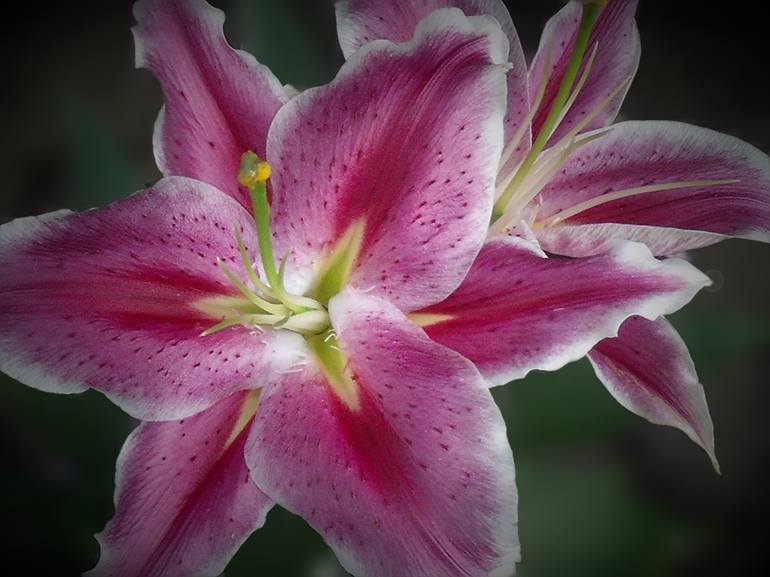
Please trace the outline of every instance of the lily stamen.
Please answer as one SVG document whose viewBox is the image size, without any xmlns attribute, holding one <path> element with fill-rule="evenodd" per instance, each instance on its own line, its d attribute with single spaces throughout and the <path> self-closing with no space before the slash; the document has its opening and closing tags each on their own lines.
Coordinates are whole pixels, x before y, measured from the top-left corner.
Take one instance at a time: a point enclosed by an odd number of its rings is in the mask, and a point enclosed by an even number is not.
<svg viewBox="0 0 770 577">
<path fill-rule="evenodd" d="M 503 233 L 518 222 L 521 218 L 521 213 L 527 205 L 535 199 L 558 171 L 569 156 L 580 147 L 604 135 L 609 129 L 600 129 L 592 133 L 572 137 L 567 143 L 568 134 L 553 147 L 543 153 L 529 173 L 520 184 L 518 192 L 514 197 L 501 218 L 490 226 L 490 236 Z"/>
<path fill-rule="evenodd" d="M 270 297 L 274 297 L 273 293 L 270 287 L 261 281 L 257 275 L 240 234 L 236 227 L 235 232 L 237 246 L 241 257 L 243 266 L 250 281 L 255 288 L 257 290 Z"/>
<path fill-rule="evenodd" d="M 285 315 L 290 313 L 289 309 L 283 305 L 271 303 L 260 297 L 243 284 L 233 272 L 225 265 L 223 261 L 219 260 L 217 264 L 228 279 L 250 302 L 267 313 L 279 315 Z"/>
<path fill-rule="evenodd" d="M 236 244 L 246 276 L 253 289 L 247 286 L 223 261 L 218 259 L 217 264 L 230 283 L 241 293 L 245 300 L 231 299 L 226 303 L 221 300 L 213 304 L 214 311 L 222 312 L 222 320 L 202 333 L 203 337 L 236 325 L 243 325 L 262 329 L 259 325 L 292 331 L 305 335 L 314 335 L 326 330 L 330 323 L 328 313 L 318 300 L 288 293 L 284 288 L 284 279 L 289 252 L 283 256 L 276 270 L 269 229 L 270 207 L 267 201 L 266 183 L 271 173 L 270 165 L 261 159 L 251 150 L 242 155 L 238 180 L 240 184 L 249 189 L 252 201 L 260 255 L 267 282 L 261 280 L 255 268 L 239 230 L 235 229 Z"/>
<path fill-rule="evenodd" d="M 585 54 L 591 32 L 601 7 L 593 4 L 584 6 L 576 40 L 569 62 L 556 95 L 552 103 L 547 116 L 529 152 L 517 170 L 513 178 L 494 205 L 491 220 L 492 225 L 501 218 L 521 182 L 536 162 L 538 157 L 545 147 L 552 133 L 558 125 L 562 118 L 562 112 L 570 97 L 574 82 Z"/>
<path fill-rule="evenodd" d="M 248 314 L 242 314 L 225 319 L 201 333 L 201 336 L 208 336 L 224 329 L 239 325 L 243 325 L 260 330 L 262 330 L 262 325 L 274 326 L 285 318 L 278 315 Z"/>
<path fill-rule="evenodd" d="M 500 165 L 501 169 L 505 166 L 523 136 L 525 131 L 531 124 L 540 107 L 548 83 L 550 79 L 550 50 L 547 49 L 543 70 L 544 70 L 535 98 L 526 116 L 506 147 L 501 158 Z M 591 71 L 598 48 L 598 42 L 595 42 L 582 74 L 564 107 L 555 125 L 554 130 L 559 126 L 573 105 L 581 91 Z M 510 185 L 523 163 L 523 161 L 498 183 L 496 193 L 497 200 Z M 590 116 L 589 123 L 601 110 Z M 563 137 L 552 149 L 565 141 Z M 537 170 L 538 158 L 532 169 Z M 613 97 L 617 93 L 613 92 Z"/>
<path fill-rule="evenodd" d="M 556 143 L 545 151 L 540 153 L 534 161 L 528 163 L 526 158 L 508 182 L 504 191 L 497 200 L 495 207 L 500 207 L 496 219 L 494 211 L 492 226 L 496 231 L 506 226 L 495 226 L 497 222 L 503 215 L 507 215 L 505 220 L 509 221 L 518 218 L 518 212 L 535 197 L 547 182 L 543 182 L 541 186 L 535 188 L 531 185 L 532 177 L 547 167 L 552 177 L 570 154 L 579 147 L 606 134 L 611 129 L 602 129 L 583 135 L 579 134 L 632 82 L 630 77 L 623 81 L 600 102 L 578 123 Z M 583 88 L 579 81 L 577 89 Z M 554 165 L 554 157 L 557 161 Z"/>
<path fill-rule="evenodd" d="M 699 180 L 663 183 L 642 186 L 611 192 L 588 200 L 568 208 L 555 215 L 533 223 L 532 227 L 538 229 L 557 224 L 586 211 L 617 200 L 639 195 L 685 188 L 713 186 L 739 183 L 738 179 L 725 179 L 723 180 Z"/>
</svg>

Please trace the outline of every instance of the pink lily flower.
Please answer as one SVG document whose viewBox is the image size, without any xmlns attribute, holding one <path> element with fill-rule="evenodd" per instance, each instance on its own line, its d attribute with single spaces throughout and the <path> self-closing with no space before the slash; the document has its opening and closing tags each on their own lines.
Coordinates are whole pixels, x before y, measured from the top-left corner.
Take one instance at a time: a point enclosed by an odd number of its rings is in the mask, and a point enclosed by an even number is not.
<svg viewBox="0 0 770 577">
<path fill-rule="evenodd" d="M 621 241 L 609 251 L 579 259 L 548 259 L 534 244 L 509 236 L 486 241 L 506 141 L 526 123 L 505 100 L 524 96 L 518 51 L 508 56 L 513 29 L 503 13 L 479 14 L 453 9 L 432 10 L 395 43 L 381 40 L 357 48 L 331 84 L 290 97 L 270 71 L 224 41 L 222 13 L 200 0 L 144 0 L 135 6 L 137 63 L 155 73 L 166 96 L 153 141 L 163 179 L 148 190 L 104 208 L 78 214 L 62 211 L 0 226 L 0 325 L 0 370 L 30 386 L 59 394 L 98 389 L 142 423 L 129 437 L 117 461 L 115 515 L 98 537 L 103 553 L 91 576 L 217 576 L 247 536 L 261 526 L 274 503 L 303 516 L 324 538 L 350 573 L 366 577 L 511 576 L 519 556 L 513 459 L 503 423 L 488 386 L 535 368 L 553 368 L 615 333 L 634 314 L 653 321 L 684 306 L 709 280 L 684 260 L 657 260 L 643 244 Z M 467 356 L 439 330 L 454 324 L 470 338 Z"/>
<path fill-rule="evenodd" d="M 340 1 L 337 12 L 340 43 L 346 56 L 375 38 L 398 40 L 409 36 L 418 21 L 433 10 L 447 6 L 458 6 L 468 14 L 488 14 L 499 20 L 508 37 L 513 68 L 510 73 L 504 154 L 500 162 L 489 239 L 462 286 L 443 302 L 426 308 L 422 325 L 430 337 L 471 359 L 492 387 L 523 376 L 532 369 L 554 370 L 587 354 L 599 379 L 623 406 L 654 423 L 677 427 L 705 449 L 717 469 L 712 424 L 703 390 L 685 344 L 667 320 L 643 314 L 627 320 L 593 314 L 591 297 L 584 301 L 591 320 L 559 312 L 562 322 L 550 327 L 543 313 L 558 311 L 544 287 L 532 286 L 527 311 L 540 322 L 522 317 L 520 291 L 511 291 L 511 277 L 526 278 L 512 261 L 518 246 L 503 239 L 521 236 L 553 256 L 590 257 L 612 251 L 619 239 L 643 242 L 656 256 L 669 256 L 735 236 L 766 242 L 770 239 L 770 162 L 766 154 L 738 139 L 703 128 L 675 122 L 622 122 L 612 125 L 639 64 L 640 44 L 634 18 L 638 0 L 571 1 L 547 22 L 537 52 L 528 68 L 512 21 L 502 1 L 411 0 L 389 3 L 366 0 Z M 569 281 L 559 288 L 579 299 L 580 284 Z M 596 273 L 610 281 L 610 271 Z M 499 275 L 501 265 L 509 271 Z"/>
</svg>

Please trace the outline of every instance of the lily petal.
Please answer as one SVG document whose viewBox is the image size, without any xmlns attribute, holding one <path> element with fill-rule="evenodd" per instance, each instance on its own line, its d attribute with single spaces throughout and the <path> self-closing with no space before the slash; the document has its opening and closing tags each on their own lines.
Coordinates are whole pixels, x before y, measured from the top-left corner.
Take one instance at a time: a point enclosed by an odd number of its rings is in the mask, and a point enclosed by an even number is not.
<svg viewBox="0 0 770 577">
<path fill-rule="evenodd" d="M 609 0 L 599 14 L 589 39 L 588 47 L 578 74 L 579 79 L 595 44 L 598 48 L 588 76 L 576 99 L 552 136 L 553 142 L 569 131 L 625 82 L 626 84 L 601 112 L 587 125 L 586 130 L 607 126 L 613 122 L 630 86 L 630 82 L 638 68 L 641 52 L 639 37 L 634 20 L 638 0 Z M 551 69 L 543 99 L 533 121 L 533 135 L 539 132 L 547 116 L 552 103 L 558 91 L 569 62 L 579 26 L 583 7 L 581 2 L 573 0 L 551 18 L 545 26 L 538 50 L 532 62 L 529 77 L 529 86 L 539 86 L 545 72 L 544 68 L 550 54 Z"/>
<path fill-rule="evenodd" d="M 570 156 L 561 171 L 542 191 L 535 228 L 539 240 L 546 251 L 573 256 L 582 256 L 604 252 L 618 237 L 645 242 L 656 255 L 673 254 L 714 243 L 729 236 L 734 236 L 767 242 L 770 238 L 770 160 L 766 154 L 739 139 L 707 129 L 676 122 L 645 121 L 618 123 L 604 136 L 585 145 Z M 652 190 L 666 184 L 674 187 L 667 190 Z"/>
<path fill-rule="evenodd" d="M 502 146 L 502 119 L 505 108 L 505 66 L 507 42 L 495 20 L 481 16 L 466 18 L 459 9 L 437 10 L 421 22 L 411 43 L 398 45 L 382 40 L 365 45 L 345 64 L 332 84 L 304 91 L 281 109 L 270 130 L 267 157 L 273 167 L 273 233 L 279 255 L 293 250 L 286 273 L 296 292 L 307 288 L 312 273 L 347 232 L 362 229 L 358 260 L 351 283 L 389 297 L 403 309 L 415 308 L 442 299 L 458 285 L 482 245 L 491 210 L 496 172 Z"/>
<path fill-rule="evenodd" d="M 604 339 L 589 353 L 588 357 L 598 377 L 620 404 L 634 413 L 654 423 L 678 428 L 706 451 L 718 472 L 719 467 L 714 450 L 713 426 L 709 412 L 703 387 L 699 382 L 695 367 L 684 342 L 668 321 L 663 318 L 651 321 L 638 317 L 633 317 L 623 322 L 617 338 Z"/>
<path fill-rule="evenodd" d="M 680 259 L 655 260 L 643 244 L 621 242 L 607 255 L 580 259 L 547 258 L 521 239 L 500 238 L 486 244 L 460 288 L 443 302 L 425 309 L 414 315 L 431 338 L 472 360 L 493 387 L 524 376 L 533 369 L 554 370 L 582 357 L 597 343 L 606 337 L 615 336 L 621 323 L 631 315 L 641 315 L 650 319 L 675 311 L 691 300 L 698 290 L 709 283 L 709 279 L 688 263 Z"/>
<path fill-rule="evenodd" d="M 257 391 L 233 394 L 203 412 L 181 421 L 141 424 L 128 438 L 118 459 L 115 496 L 116 514 L 98 537 L 102 551 L 98 566 L 85 575 L 91 577 L 213 577 L 219 575 L 240 546 L 251 533 L 262 525 L 272 504 L 271 500 L 254 485 L 245 463 L 243 450 L 256 407 Z"/>
<path fill-rule="evenodd" d="M 346 356 L 359 401 L 355 408 L 342 401 L 322 373 L 309 371 L 293 385 L 267 386 L 245 455 L 258 486 L 280 504 L 303 516 L 323 536 L 348 571 L 360 577 L 512 576 L 519 553 L 516 531 L 516 497 L 513 462 L 503 420 L 479 373 L 468 360 L 430 340 L 392 305 L 371 296 L 344 294 L 331 300 L 330 311 L 341 350 Z"/>
<path fill-rule="evenodd" d="M 264 159 L 267 133 L 275 113 L 289 99 L 280 83 L 269 70 L 246 52 L 233 49 L 226 41 L 223 33 L 224 13 L 202 0 L 141 0 L 134 5 L 134 15 L 138 23 L 133 29 L 136 47 L 136 65 L 152 71 L 160 82 L 165 97 L 165 105 L 155 125 L 154 146 L 157 165 L 165 176 L 178 175 L 191 177 L 208 183 L 226 192 L 250 209 L 249 194 L 238 186 L 237 176 L 241 154 L 251 149 Z"/>
<path fill-rule="evenodd" d="M 235 292 L 216 264 L 217 258 L 240 262 L 231 227 L 242 227 L 245 238 L 255 238 L 253 219 L 237 202 L 208 185 L 181 177 L 170 177 L 149 190 L 101 209 L 76 214 L 64 211 L 35 218 L 25 218 L 0 226 L 0 326 L 0 370 L 26 384 L 50 392 L 73 393 L 91 387 L 102 391 L 131 415 L 144 420 L 165 420 L 186 417 L 239 390 L 254 387 L 266 370 L 287 368 L 302 337 L 277 332 L 257 336 L 241 326 L 201 338 L 201 333 L 219 321 L 196 305 L 206 300 Z"/>
<path fill-rule="evenodd" d="M 394 2 L 384 2 L 380 0 L 346 0 L 336 3 L 337 29 L 341 48 L 347 59 L 363 45 L 373 40 L 384 39 L 396 42 L 405 42 L 411 38 L 419 22 L 434 10 L 449 7 L 460 8 L 467 16 L 488 15 L 497 20 L 508 39 L 510 69 L 507 76 L 508 104 L 505 119 L 505 144 L 509 144 L 529 112 L 529 98 L 527 82 L 527 66 L 520 40 L 505 4 L 500 0 L 410 0 Z M 513 166 L 527 153 L 530 143 L 529 129 L 525 127 L 506 164 Z"/>
</svg>

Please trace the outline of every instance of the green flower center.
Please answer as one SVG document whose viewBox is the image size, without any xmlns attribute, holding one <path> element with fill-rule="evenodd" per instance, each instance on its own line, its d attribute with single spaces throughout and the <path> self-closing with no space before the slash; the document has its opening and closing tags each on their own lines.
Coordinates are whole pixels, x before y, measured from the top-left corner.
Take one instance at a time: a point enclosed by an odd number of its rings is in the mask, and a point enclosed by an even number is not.
<svg viewBox="0 0 770 577">
<path fill-rule="evenodd" d="M 289 293 L 284 287 L 284 274 L 288 254 L 282 258 L 280 265 L 276 267 L 269 228 L 270 216 L 270 207 L 267 200 L 266 183 L 271 173 L 270 165 L 250 151 L 242 155 L 238 181 L 250 191 L 256 228 L 259 250 L 265 281 L 259 276 L 237 229 L 235 235 L 243 269 L 247 280 L 243 281 L 220 259 L 217 264 L 240 295 L 229 297 L 218 297 L 197 303 L 198 308 L 222 320 L 205 331 L 203 337 L 229 327 L 241 325 L 257 329 L 265 327 L 288 330 L 305 335 L 323 334 L 331 326 L 325 305 L 329 298 L 315 298 Z M 319 293 L 325 297 L 331 288 L 338 292 L 339 286 L 328 287 L 324 285 Z M 326 276 L 335 276 L 338 267 L 332 266 Z M 337 286 L 344 281 L 335 278 Z"/>
<path fill-rule="evenodd" d="M 230 327 L 241 326 L 260 331 L 266 328 L 292 331 L 304 336 L 309 348 L 332 388 L 341 400 L 355 411 L 359 406 L 358 389 L 349 373 L 346 358 L 337 346 L 336 336 L 332 328 L 327 308 L 329 300 L 343 289 L 349 279 L 360 251 L 365 224 L 361 220 L 350 226 L 323 261 L 307 295 L 297 295 L 285 290 L 284 276 L 288 253 L 276 268 L 269 229 L 270 207 L 267 198 L 266 183 L 271 173 L 270 165 L 250 151 L 242 155 L 238 181 L 250 191 L 264 280 L 257 272 L 239 231 L 234 232 L 245 275 L 236 275 L 221 259 L 216 262 L 239 295 L 222 296 L 197 302 L 196 307 L 207 315 L 221 320 L 201 334 L 206 336 Z"/>
<path fill-rule="evenodd" d="M 221 259 L 217 264 L 239 295 L 207 299 L 196 303 L 196 307 L 210 316 L 222 319 L 204 332 L 203 337 L 229 327 L 241 325 L 258 329 L 265 327 L 289 330 L 308 336 L 325 334 L 331 326 L 326 306 L 332 297 L 340 292 L 349 279 L 360 250 L 364 228 L 363 221 L 355 222 L 342 237 L 324 260 L 307 296 L 294 294 L 285 289 L 284 276 L 288 254 L 284 255 L 276 268 L 269 227 L 270 208 L 267 198 L 266 183 L 271 173 L 270 165 L 250 151 L 242 155 L 238 181 L 249 190 L 252 202 L 258 244 L 264 276 L 260 278 L 239 231 L 235 229 L 235 237 L 245 275 L 238 275 Z"/>
</svg>

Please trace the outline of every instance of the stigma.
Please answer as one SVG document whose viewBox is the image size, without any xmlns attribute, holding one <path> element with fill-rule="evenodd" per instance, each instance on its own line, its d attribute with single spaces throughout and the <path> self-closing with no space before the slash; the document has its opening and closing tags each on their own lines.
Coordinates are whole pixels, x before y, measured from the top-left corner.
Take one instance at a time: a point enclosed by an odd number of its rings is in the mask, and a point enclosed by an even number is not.
<svg viewBox="0 0 770 577">
<path fill-rule="evenodd" d="M 265 184 L 271 175 L 271 165 L 266 161 L 261 159 L 252 151 L 248 151 L 241 156 L 240 169 L 238 175 L 238 182 L 242 185 L 250 190 L 261 184 Z"/>
</svg>

